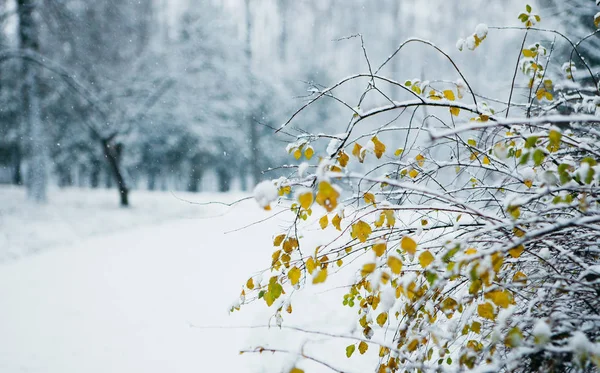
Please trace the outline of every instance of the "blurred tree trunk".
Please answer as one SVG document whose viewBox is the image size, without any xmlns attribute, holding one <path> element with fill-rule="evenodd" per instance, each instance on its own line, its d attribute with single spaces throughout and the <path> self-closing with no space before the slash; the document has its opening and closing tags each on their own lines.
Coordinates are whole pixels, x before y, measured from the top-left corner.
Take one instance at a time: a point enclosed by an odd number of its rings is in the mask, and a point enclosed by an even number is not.
<svg viewBox="0 0 600 373">
<path fill-rule="evenodd" d="M 28 139 L 27 149 L 29 157 L 29 162 L 27 184 L 27 194 L 30 199 L 39 203 L 47 201 L 48 167 L 48 151 L 46 139 L 47 133 L 42 124 L 38 76 L 38 72 L 35 67 L 24 61 L 21 66 L 22 90 L 22 108 L 23 126 Z M 18 34 L 21 48 L 36 52 L 40 51 L 38 36 L 38 27 L 36 17 L 37 0 L 17 0 L 17 11 L 19 23 Z"/>
<path fill-rule="evenodd" d="M 279 0 L 278 5 L 279 14 L 281 25 L 281 29 L 279 37 L 279 53 L 280 61 L 285 64 L 287 57 L 288 32 L 287 16 L 288 12 L 289 4 L 288 0 Z"/>
<path fill-rule="evenodd" d="M 190 179 L 188 185 L 188 191 L 191 192 L 200 192 L 201 190 L 201 183 L 203 175 L 203 171 L 198 167 L 194 167 L 191 172 Z"/>
<path fill-rule="evenodd" d="M 197 155 L 192 158 L 192 162 L 189 182 L 188 183 L 188 188 L 187 188 L 189 192 L 200 192 L 201 183 L 203 176 L 203 156 Z"/>
<path fill-rule="evenodd" d="M 129 206 L 129 200 L 128 198 L 129 190 L 127 186 L 122 172 L 120 163 L 122 151 L 122 144 L 116 143 L 110 139 L 101 139 L 104 154 L 109 164 L 112 173 L 117 185 L 120 197 L 120 203 L 123 208 Z"/>
<path fill-rule="evenodd" d="M 91 188 L 98 188 L 100 183 L 101 163 L 99 160 L 95 159 L 92 161 L 92 165 L 90 175 L 90 184 Z"/>
<path fill-rule="evenodd" d="M 218 180 L 218 184 L 219 192 L 226 192 L 230 190 L 231 180 L 231 176 L 229 172 L 226 168 L 222 167 L 223 168 L 218 168 L 216 171 Z"/>
<path fill-rule="evenodd" d="M 150 169 L 148 172 L 147 189 L 150 191 L 154 191 L 156 188 L 156 184 L 157 174 L 158 172 L 154 169 Z"/>
<path fill-rule="evenodd" d="M 12 183 L 15 185 L 22 185 L 23 180 L 22 179 L 22 175 L 21 164 L 22 160 L 21 147 L 17 140 L 14 146 L 12 157 L 13 168 Z"/>
<path fill-rule="evenodd" d="M 246 34 L 246 48 L 245 48 L 247 64 L 248 74 L 250 78 L 250 85 L 248 88 L 248 98 L 247 119 L 249 131 L 250 155 L 250 166 L 252 181 L 255 185 L 260 181 L 261 173 L 259 163 L 259 137 L 257 126 L 257 122 L 254 117 L 255 104 L 254 89 L 253 84 L 255 84 L 252 72 L 252 17 L 250 4 L 250 0 L 245 0 Z"/>
</svg>

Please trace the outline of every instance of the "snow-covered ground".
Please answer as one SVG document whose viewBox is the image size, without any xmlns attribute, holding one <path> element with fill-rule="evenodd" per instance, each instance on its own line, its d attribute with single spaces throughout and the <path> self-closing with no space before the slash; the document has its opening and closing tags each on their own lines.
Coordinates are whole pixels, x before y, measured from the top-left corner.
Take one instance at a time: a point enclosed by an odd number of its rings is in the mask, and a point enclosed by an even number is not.
<svg viewBox="0 0 600 373">
<path fill-rule="evenodd" d="M 330 341 L 322 337 L 284 330 L 239 328 L 239 326 L 266 325 L 273 311 L 260 302 L 229 315 L 228 310 L 250 275 L 265 267 L 273 250 L 272 239 L 286 215 L 241 230 L 237 229 L 272 215 L 259 209 L 255 200 L 246 200 L 232 207 L 216 205 L 190 205 L 167 193 L 132 193 L 133 208 L 125 210 L 117 208 L 115 191 L 54 191 L 48 205 L 42 207 L 26 204 L 22 190 L 2 187 L 0 191 L 0 249 L 3 259 L 0 263 L 0 372 L 46 372 L 53 373 L 96 372 L 282 372 L 295 364 L 311 372 L 328 371 L 293 355 L 250 354 L 238 355 L 241 349 L 260 345 L 313 354 L 353 373 L 372 366 L 374 356 L 358 362 L 344 358 L 344 347 L 352 341 Z M 312 330 L 347 331 L 355 311 L 340 312 L 342 289 L 331 289 L 336 283 L 313 287 L 293 298 L 294 313 L 285 317 L 285 322 Z M 232 202 L 243 195 L 218 195 L 177 194 L 181 198 L 202 202 L 218 200 Z"/>
</svg>

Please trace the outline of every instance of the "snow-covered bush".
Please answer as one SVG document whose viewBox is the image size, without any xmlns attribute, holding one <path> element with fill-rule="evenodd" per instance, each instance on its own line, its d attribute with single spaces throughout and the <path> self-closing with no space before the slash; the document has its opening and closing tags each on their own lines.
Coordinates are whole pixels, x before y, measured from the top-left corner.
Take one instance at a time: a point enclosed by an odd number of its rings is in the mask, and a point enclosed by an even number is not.
<svg viewBox="0 0 600 373">
<path fill-rule="evenodd" d="M 356 309 L 358 331 L 339 358 L 353 358 L 375 347 L 379 352 L 378 372 L 430 371 L 531 372 L 596 371 L 600 366 L 600 210 L 599 206 L 600 154 L 600 98 L 597 78 L 582 57 L 568 62 L 553 59 L 554 43 L 536 42 L 526 46 L 526 39 L 544 30 L 534 27 L 542 21 L 529 5 L 519 17 L 524 35 L 509 99 L 485 99 L 491 92 L 476 92 L 449 56 L 438 47 L 421 39 L 408 39 L 380 67 L 370 64 L 369 72 L 349 77 L 330 88 L 315 93 L 314 100 L 299 110 L 310 110 L 310 105 L 324 97 L 335 97 L 336 89 L 351 81 L 364 80 L 367 88 L 357 103 L 344 103 L 353 113 L 343 134 L 304 134 L 287 149 L 298 158 L 305 154 L 307 159 L 296 174 L 261 187 L 269 191 L 269 202 L 259 193 L 261 206 L 266 207 L 276 196 L 273 187 L 279 188 L 279 195 L 294 195 L 294 223 L 275 235 L 270 268 L 258 280 L 250 277 L 242 292 L 241 304 L 262 300 L 273 309 L 279 324 L 304 285 L 324 283 L 341 271 L 355 271 L 342 305 Z M 382 68 L 411 43 L 434 49 L 456 68 L 457 81 L 439 80 L 434 69 L 425 72 L 430 81 L 412 79 L 402 83 L 379 74 Z M 457 47 L 475 50 L 487 38 L 502 37 L 502 29 L 480 25 Z M 305 244 L 312 231 L 302 230 L 315 214 L 322 229 L 332 232 L 330 242 L 312 248 Z M 400 87 L 410 98 L 397 102 L 382 92 L 389 87 Z M 388 102 L 369 110 L 363 109 L 366 96 Z M 320 141 L 329 145 L 326 152 L 311 154 Z M 558 75 L 565 63 L 569 73 Z M 261 346 L 256 352 L 272 350 Z"/>
</svg>

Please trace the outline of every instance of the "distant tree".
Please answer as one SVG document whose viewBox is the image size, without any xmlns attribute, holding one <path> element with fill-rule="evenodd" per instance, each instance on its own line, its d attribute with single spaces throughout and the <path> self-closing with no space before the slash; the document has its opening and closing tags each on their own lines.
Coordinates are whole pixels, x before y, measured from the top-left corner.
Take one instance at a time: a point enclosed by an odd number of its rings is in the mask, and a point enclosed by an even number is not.
<svg viewBox="0 0 600 373">
<path fill-rule="evenodd" d="M 27 180 L 26 184 L 29 198 L 37 202 L 45 202 L 47 198 L 48 172 L 48 146 L 49 140 L 47 127 L 42 121 L 41 95 L 39 85 L 39 74 L 38 67 L 25 61 L 21 65 L 22 96 L 21 103 L 22 122 L 21 126 L 28 140 L 25 144 L 26 151 L 29 156 Z M 38 12 L 39 2 L 34 0 L 18 0 L 17 4 L 19 44 L 22 49 L 36 53 L 40 52 L 39 33 L 39 16 Z"/>
</svg>

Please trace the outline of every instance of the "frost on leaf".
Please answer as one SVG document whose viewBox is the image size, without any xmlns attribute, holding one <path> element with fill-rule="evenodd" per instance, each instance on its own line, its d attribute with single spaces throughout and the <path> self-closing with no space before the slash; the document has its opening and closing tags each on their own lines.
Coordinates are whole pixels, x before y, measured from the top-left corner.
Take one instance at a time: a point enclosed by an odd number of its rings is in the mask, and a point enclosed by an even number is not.
<svg viewBox="0 0 600 373">
<path fill-rule="evenodd" d="M 270 204 L 278 199 L 279 194 L 278 190 L 273 181 L 265 180 L 256 185 L 253 193 L 254 199 L 258 202 L 259 206 L 266 210 L 270 210 Z"/>
<path fill-rule="evenodd" d="M 337 200 L 339 196 L 339 192 L 329 183 L 325 181 L 321 181 L 319 184 L 318 190 L 316 198 L 316 202 L 323 207 L 329 212 L 332 212 L 336 208 L 338 203 Z"/>
<path fill-rule="evenodd" d="M 313 283 L 314 284 L 322 283 L 326 281 L 328 275 L 327 270 L 328 269 L 322 269 L 320 270 L 319 270 L 313 278 L 312 284 Z"/>
<path fill-rule="evenodd" d="M 386 148 L 385 144 L 383 144 L 376 136 L 374 137 L 373 137 L 371 141 L 372 141 L 374 145 L 374 149 L 373 149 L 375 154 L 378 159 L 382 157 L 382 156 L 385 152 Z"/>
</svg>

